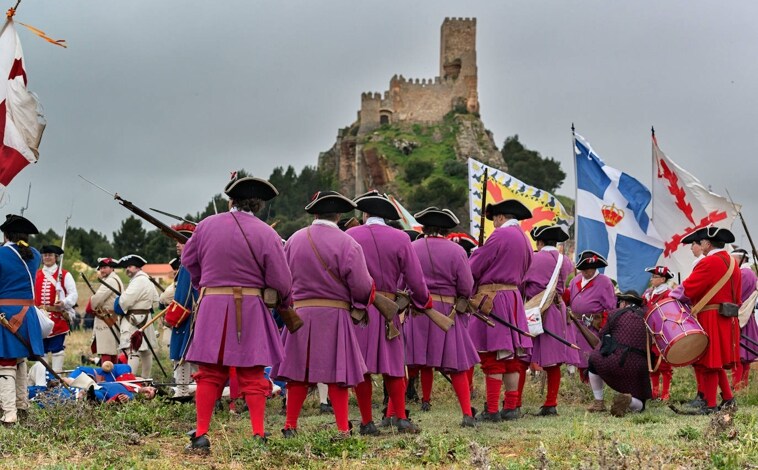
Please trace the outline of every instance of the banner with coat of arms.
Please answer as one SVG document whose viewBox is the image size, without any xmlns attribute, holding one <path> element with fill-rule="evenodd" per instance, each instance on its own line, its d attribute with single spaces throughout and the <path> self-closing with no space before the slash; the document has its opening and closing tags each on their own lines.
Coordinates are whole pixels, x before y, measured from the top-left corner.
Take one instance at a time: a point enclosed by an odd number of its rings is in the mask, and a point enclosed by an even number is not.
<svg viewBox="0 0 758 470">
<path fill-rule="evenodd" d="M 486 165 L 476 160 L 469 158 L 468 163 L 469 189 L 470 223 L 471 234 L 478 238 L 480 231 L 484 170 L 487 169 L 488 175 L 486 203 L 495 203 L 508 199 L 516 199 L 525 205 L 532 213 L 532 218 L 520 221 L 520 225 L 523 231 L 529 236 L 529 232 L 533 227 L 547 225 L 561 225 L 567 233 L 574 220 L 555 196 L 545 191 L 527 184 L 505 172 Z M 491 221 L 485 219 L 485 238 L 495 229 Z"/>
</svg>

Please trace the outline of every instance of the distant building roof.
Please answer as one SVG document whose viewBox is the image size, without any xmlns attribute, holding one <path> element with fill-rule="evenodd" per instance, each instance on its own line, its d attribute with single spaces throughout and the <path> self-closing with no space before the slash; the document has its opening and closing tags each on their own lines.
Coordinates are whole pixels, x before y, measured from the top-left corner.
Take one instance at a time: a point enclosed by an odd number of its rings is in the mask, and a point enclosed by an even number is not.
<svg viewBox="0 0 758 470">
<path fill-rule="evenodd" d="M 143 266 L 142 270 L 151 276 L 158 278 L 171 278 L 173 274 L 173 270 L 170 265 L 171 264 L 165 263 L 167 264 L 147 264 Z"/>
</svg>

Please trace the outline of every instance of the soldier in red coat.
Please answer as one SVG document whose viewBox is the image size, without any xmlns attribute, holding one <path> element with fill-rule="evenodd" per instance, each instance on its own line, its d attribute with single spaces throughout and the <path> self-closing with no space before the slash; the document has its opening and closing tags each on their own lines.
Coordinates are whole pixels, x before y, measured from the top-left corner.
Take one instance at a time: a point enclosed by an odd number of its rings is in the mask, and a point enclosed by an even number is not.
<svg viewBox="0 0 758 470">
<path fill-rule="evenodd" d="M 41 246 L 40 251 L 42 255 L 42 267 L 37 273 L 35 283 L 35 305 L 47 311 L 54 325 L 53 329 L 49 336 L 43 340 L 45 353 L 52 353 L 51 367 L 57 372 L 62 372 L 64 359 L 64 342 L 67 334 L 70 330 L 69 317 L 76 314 L 74 307 L 78 300 L 78 295 L 75 282 L 72 275 L 58 265 L 59 258 L 64 252 L 60 247 L 51 245 Z"/>
<path fill-rule="evenodd" d="M 667 282 L 673 278 L 673 273 L 666 266 L 656 266 L 644 270 L 652 274 L 650 283 L 651 287 L 646 290 L 643 294 L 643 307 L 646 309 L 653 307 L 656 303 L 667 298 L 671 291 Z M 673 367 L 667 362 L 662 360 L 655 372 L 651 372 L 650 375 L 652 386 L 653 399 L 659 399 L 663 401 L 668 401 L 670 397 L 670 388 L 673 375 Z M 653 345 L 655 354 L 659 355 L 660 353 L 655 345 Z M 661 376 L 663 377 L 662 390 L 660 386 Z"/>
<path fill-rule="evenodd" d="M 729 230 L 712 226 L 708 226 L 694 232 L 683 239 L 682 243 L 698 243 L 706 257 L 697 263 L 691 274 L 682 284 L 672 291 L 671 297 L 694 306 L 692 311 L 709 337 L 709 342 L 705 355 L 696 363 L 703 368 L 702 377 L 706 404 L 699 410 L 704 414 L 716 411 L 716 392 L 720 387 L 722 398 L 720 408 L 734 405 L 734 398 L 725 369 L 732 368 L 739 359 L 739 342 L 740 334 L 737 316 L 729 316 L 736 308 L 730 309 L 731 304 L 741 304 L 741 274 L 736 262 L 724 248 L 725 244 L 734 242 L 734 236 Z M 708 298 L 711 290 L 724 277 L 726 281 L 718 291 Z"/>
</svg>

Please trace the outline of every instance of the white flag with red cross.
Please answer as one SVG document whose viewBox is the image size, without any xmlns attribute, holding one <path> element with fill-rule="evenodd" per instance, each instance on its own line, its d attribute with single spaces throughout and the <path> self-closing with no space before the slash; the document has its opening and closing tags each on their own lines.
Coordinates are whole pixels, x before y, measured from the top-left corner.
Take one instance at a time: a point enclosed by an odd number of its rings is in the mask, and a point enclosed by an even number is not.
<svg viewBox="0 0 758 470">
<path fill-rule="evenodd" d="M 655 135 L 652 135 L 652 148 L 654 175 L 653 182 L 653 223 L 659 235 L 664 241 L 664 249 L 659 263 L 680 274 L 683 280 L 691 273 L 695 259 L 690 247 L 681 243 L 682 238 L 694 230 L 710 225 L 726 228 L 730 228 L 738 214 L 739 206 L 735 208 L 728 199 L 710 191 L 694 176 L 675 163 L 659 149 Z"/>
<path fill-rule="evenodd" d="M 36 163 L 38 156 L 38 148 L 45 126 L 45 121 L 37 97 L 27 90 L 27 77 L 22 49 L 13 21 L 8 19 L 0 32 L 0 192 L 4 189 L 19 172 L 30 163 Z"/>
</svg>

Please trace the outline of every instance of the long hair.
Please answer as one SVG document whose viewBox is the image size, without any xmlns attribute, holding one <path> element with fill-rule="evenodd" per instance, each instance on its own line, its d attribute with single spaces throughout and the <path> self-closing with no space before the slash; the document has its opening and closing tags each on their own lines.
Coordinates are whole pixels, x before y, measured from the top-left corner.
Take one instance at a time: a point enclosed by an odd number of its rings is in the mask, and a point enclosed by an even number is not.
<svg viewBox="0 0 758 470">
<path fill-rule="evenodd" d="M 238 210 L 243 211 L 254 213 L 258 211 L 263 207 L 264 203 L 261 199 L 253 198 L 246 199 L 236 200 L 232 199 L 232 206 L 237 208 Z"/>
<path fill-rule="evenodd" d="M 5 237 L 10 241 L 17 244 L 17 250 L 21 257 L 24 261 L 30 260 L 34 258 L 33 252 L 31 248 L 28 244 L 29 235 L 28 234 L 9 232 L 4 232 Z"/>
<path fill-rule="evenodd" d="M 443 228 L 435 226 L 430 226 L 424 225 L 422 228 L 424 236 L 425 235 L 446 236 L 450 233 L 451 229 Z"/>
</svg>

